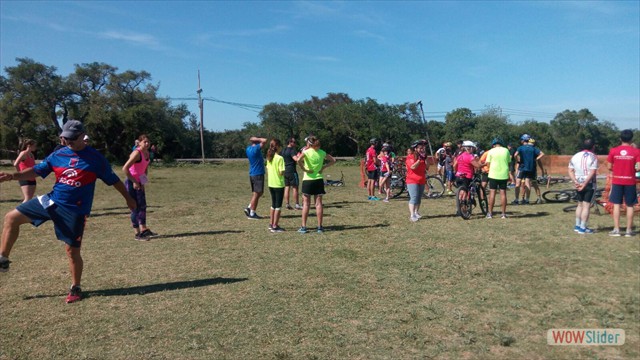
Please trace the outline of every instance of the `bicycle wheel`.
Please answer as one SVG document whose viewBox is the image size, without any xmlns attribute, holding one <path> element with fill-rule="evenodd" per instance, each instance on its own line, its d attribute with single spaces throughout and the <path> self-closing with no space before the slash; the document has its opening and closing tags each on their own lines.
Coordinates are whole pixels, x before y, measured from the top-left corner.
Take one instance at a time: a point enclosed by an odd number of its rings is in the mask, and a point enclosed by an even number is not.
<svg viewBox="0 0 640 360">
<path fill-rule="evenodd" d="M 423 197 L 428 198 L 439 198 L 444 194 L 445 188 L 444 184 L 440 178 L 432 175 L 433 176 L 427 176 L 426 180 L 425 193 L 423 193 Z"/>
<path fill-rule="evenodd" d="M 406 186 L 404 178 L 400 178 L 395 175 L 392 175 L 390 182 L 391 196 L 392 198 L 396 198 L 400 196 L 405 190 Z"/>
<path fill-rule="evenodd" d="M 565 212 L 575 212 L 577 207 L 577 204 L 572 205 L 568 206 L 567 206 L 562 209 L 564 213 Z"/>
<path fill-rule="evenodd" d="M 549 190 L 541 194 L 542 196 L 547 202 L 552 203 L 556 203 L 567 202 L 573 197 L 575 192 L 572 190 Z"/>
<path fill-rule="evenodd" d="M 478 204 L 483 215 L 487 215 L 488 211 L 488 202 L 487 195 L 485 189 L 478 184 L 477 189 Z"/>
<path fill-rule="evenodd" d="M 468 200 L 460 200 L 460 194 L 461 188 L 457 188 L 455 196 L 456 196 L 456 203 L 457 215 L 461 216 L 463 219 L 468 220 L 471 216 L 471 209 L 472 209 L 471 205 Z"/>
</svg>

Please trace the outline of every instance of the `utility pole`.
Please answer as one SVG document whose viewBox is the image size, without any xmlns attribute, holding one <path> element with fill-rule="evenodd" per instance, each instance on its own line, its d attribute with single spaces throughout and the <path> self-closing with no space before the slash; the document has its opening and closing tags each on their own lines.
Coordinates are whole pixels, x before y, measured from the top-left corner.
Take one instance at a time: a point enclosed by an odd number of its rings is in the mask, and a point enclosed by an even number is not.
<svg viewBox="0 0 640 360">
<path fill-rule="evenodd" d="M 203 101 L 201 97 L 202 90 L 200 86 L 200 72 L 198 69 L 198 88 L 197 92 L 198 96 L 200 113 L 200 136 L 201 144 L 202 162 L 204 165 L 205 161 L 204 143 L 203 128 Z"/>
<path fill-rule="evenodd" d="M 419 106 L 421 111 L 423 124 L 425 125 L 425 132 L 427 143 L 428 141 L 431 156 L 433 157 L 434 154 L 433 153 L 432 146 L 429 137 L 426 125 L 426 120 L 424 114 L 422 103 L 422 101 L 418 101 L 418 103 L 417 103 Z"/>
</svg>

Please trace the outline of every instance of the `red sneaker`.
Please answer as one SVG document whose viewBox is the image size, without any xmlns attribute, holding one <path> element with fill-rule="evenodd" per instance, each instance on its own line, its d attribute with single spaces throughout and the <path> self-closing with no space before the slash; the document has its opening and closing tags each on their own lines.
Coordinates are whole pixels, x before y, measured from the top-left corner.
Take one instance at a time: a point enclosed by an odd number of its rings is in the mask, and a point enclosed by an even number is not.
<svg viewBox="0 0 640 360">
<path fill-rule="evenodd" d="M 82 295 L 81 288 L 77 286 L 73 286 L 70 290 L 66 298 L 66 302 L 67 304 L 76 302 L 81 300 L 82 299 Z"/>
</svg>

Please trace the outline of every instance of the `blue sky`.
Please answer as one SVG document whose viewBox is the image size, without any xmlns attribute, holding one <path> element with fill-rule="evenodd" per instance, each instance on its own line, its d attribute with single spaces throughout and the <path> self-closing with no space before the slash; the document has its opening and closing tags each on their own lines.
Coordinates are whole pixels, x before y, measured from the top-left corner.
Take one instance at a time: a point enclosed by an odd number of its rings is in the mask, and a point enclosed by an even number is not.
<svg viewBox="0 0 640 360">
<path fill-rule="evenodd" d="M 290 103 L 341 91 L 356 100 L 371 98 L 381 103 L 398 104 L 422 100 L 427 119 L 443 120 L 445 113 L 462 106 L 480 111 L 488 106 L 498 106 L 515 123 L 530 119 L 549 121 L 560 111 L 588 108 L 601 120 L 612 121 L 621 128 L 640 128 L 640 1 L 577 2 L 477 1 L 373 1 L 232 1 L 95 1 L 77 2 L 0 0 L 0 64 L 2 68 L 16 65 L 15 58 L 26 57 L 58 69 L 58 73 L 65 76 L 73 72 L 75 64 L 102 62 L 125 70 L 148 71 L 152 76 L 152 83 L 160 85 L 159 95 L 174 98 L 193 98 L 197 96 L 197 73 L 199 68 L 204 97 L 244 104 Z M 258 122 L 257 112 L 225 103 L 206 101 L 204 115 L 205 128 L 216 131 L 241 128 L 244 122 Z M 197 101 L 184 101 L 194 113 L 198 114 Z"/>
</svg>

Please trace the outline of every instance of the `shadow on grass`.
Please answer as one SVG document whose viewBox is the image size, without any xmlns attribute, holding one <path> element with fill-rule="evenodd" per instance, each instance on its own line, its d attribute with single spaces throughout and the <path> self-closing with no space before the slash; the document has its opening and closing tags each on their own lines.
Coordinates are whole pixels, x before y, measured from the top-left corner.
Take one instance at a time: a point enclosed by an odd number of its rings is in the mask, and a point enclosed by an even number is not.
<svg viewBox="0 0 640 360">
<path fill-rule="evenodd" d="M 338 225 L 326 226 L 325 228 L 329 231 L 336 231 L 355 230 L 373 228 L 382 228 L 390 226 L 388 223 L 381 223 L 383 224 L 363 225 Z"/>
<path fill-rule="evenodd" d="M 121 206 L 117 207 L 112 207 L 106 208 L 92 209 L 95 210 L 104 211 L 117 210 L 121 210 L 129 212 L 129 211 L 128 207 L 124 206 Z M 162 206 L 147 206 L 147 209 L 152 208 L 162 208 Z"/>
<path fill-rule="evenodd" d="M 332 202 L 324 203 L 323 206 L 325 208 L 342 208 L 346 205 L 350 206 L 354 204 L 363 204 L 367 202 L 361 201 L 339 201 L 337 202 Z"/>
<path fill-rule="evenodd" d="M 193 280 L 187 281 L 180 281 L 168 283 L 155 284 L 123 288 L 96 290 L 83 292 L 83 298 L 88 298 L 94 296 L 115 296 L 142 295 L 165 291 L 169 291 L 223 284 L 229 284 L 248 280 L 248 278 L 223 278 L 217 277 L 217 278 Z M 63 296 L 67 294 L 57 294 L 53 295 L 37 295 L 24 297 L 24 300 L 30 300 L 44 298 Z"/>
<path fill-rule="evenodd" d="M 507 212 L 507 217 L 516 218 L 532 218 L 548 216 L 551 214 L 549 212 L 539 211 L 540 212 L 530 213 L 511 212 Z"/>
<path fill-rule="evenodd" d="M 232 233 L 242 233 L 245 231 L 239 230 L 218 230 L 216 231 L 205 231 L 195 232 L 183 233 L 171 234 L 159 235 L 152 237 L 152 240 L 170 238 L 174 238 L 194 236 L 207 235 L 212 235 Z"/>
</svg>

